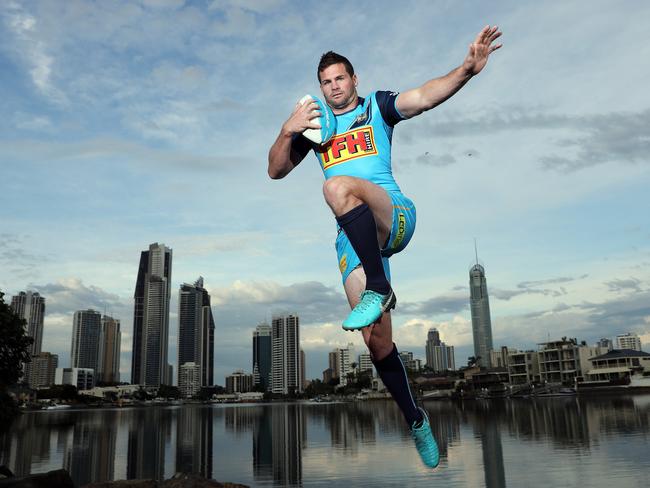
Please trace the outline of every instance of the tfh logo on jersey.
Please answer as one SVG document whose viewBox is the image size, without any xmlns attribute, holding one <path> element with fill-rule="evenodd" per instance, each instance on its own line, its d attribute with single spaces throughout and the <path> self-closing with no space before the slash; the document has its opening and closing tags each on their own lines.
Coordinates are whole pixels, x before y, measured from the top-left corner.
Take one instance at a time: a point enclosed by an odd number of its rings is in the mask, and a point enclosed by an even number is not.
<svg viewBox="0 0 650 488">
<path fill-rule="evenodd" d="M 344 133 L 335 135 L 330 142 L 317 150 L 317 154 L 320 160 L 324 170 L 326 170 L 330 167 L 357 158 L 377 154 L 373 128 L 369 125 L 353 129 Z"/>
</svg>

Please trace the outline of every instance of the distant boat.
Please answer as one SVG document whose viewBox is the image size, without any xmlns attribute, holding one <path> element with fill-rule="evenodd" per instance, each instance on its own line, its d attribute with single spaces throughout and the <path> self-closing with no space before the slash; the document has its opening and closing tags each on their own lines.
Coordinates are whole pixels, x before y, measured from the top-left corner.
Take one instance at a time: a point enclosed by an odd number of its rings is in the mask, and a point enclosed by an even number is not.
<svg viewBox="0 0 650 488">
<path fill-rule="evenodd" d="M 421 400 L 433 400 L 450 399 L 450 392 L 441 390 L 433 390 L 431 391 L 423 392 L 421 396 Z"/>
<path fill-rule="evenodd" d="M 543 391 L 535 392 L 534 397 L 561 397 L 574 396 L 578 394 L 575 388 L 563 387 L 556 390 L 548 389 Z"/>
<path fill-rule="evenodd" d="M 52 404 L 47 406 L 43 409 L 48 410 L 55 410 L 66 409 L 71 408 L 71 405 L 65 404 Z"/>
</svg>

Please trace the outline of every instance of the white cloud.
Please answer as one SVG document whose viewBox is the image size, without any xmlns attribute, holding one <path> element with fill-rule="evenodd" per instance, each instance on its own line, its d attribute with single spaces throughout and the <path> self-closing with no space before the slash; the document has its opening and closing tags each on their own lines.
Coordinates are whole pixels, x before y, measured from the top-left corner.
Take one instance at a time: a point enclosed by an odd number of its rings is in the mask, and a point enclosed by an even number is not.
<svg viewBox="0 0 650 488">
<path fill-rule="evenodd" d="M 435 328 L 439 331 L 441 340 L 451 346 L 463 346 L 472 344 L 472 336 L 471 321 L 464 317 L 456 314 L 451 320 L 439 322 L 425 319 L 411 319 L 407 321 L 402 325 L 394 328 L 394 336 L 398 344 L 403 347 L 422 348 L 426 343 L 428 330 Z"/>
<path fill-rule="evenodd" d="M 16 40 L 15 48 L 20 56 L 25 58 L 33 82 L 40 92 L 55 103 L 66 103 L 66 98 L 62 92 L 56 88 L 52 82 L 52 73 L 55 60 L 47 51 L 47 44 L 39 38 L 39 21 L 32 15 L 24 11 L 20 5 L 11 1 L 4 9 L 7 24 L 15 36 Z"/>
</svg>

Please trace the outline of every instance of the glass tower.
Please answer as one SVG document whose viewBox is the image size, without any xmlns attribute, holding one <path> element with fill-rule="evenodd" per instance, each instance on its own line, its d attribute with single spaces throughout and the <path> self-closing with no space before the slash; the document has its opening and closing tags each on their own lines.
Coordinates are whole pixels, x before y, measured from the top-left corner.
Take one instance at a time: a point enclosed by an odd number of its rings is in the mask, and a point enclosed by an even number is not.
<svg viewBox="0 0 650 488">
<path fill-rule="evenodd" d="M 470 298 L 474 351 L 475 358 L 479 358 L 478 364 L 483 367 L 490 367 L 489 360 L 490 352 L 493 348 L 492 332 L 488 294 L 484 267 L 477 263 L 471 268 L 469 274 L 470 280 Z"/>
</svg>

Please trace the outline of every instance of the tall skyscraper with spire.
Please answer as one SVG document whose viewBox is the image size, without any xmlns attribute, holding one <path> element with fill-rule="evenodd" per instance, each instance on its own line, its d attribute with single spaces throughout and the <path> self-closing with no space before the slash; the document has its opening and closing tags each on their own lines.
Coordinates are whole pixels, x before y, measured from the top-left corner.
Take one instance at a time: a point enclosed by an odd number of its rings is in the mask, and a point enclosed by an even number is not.
<svg viewBox="0 0 650 488">
<path fill-rule="evenodd" d="M 132 351 L 132 383 L 150 386 L 158 386 L 162 384 L 170 384 L 172 379 L 168 374 L 168 353 L 169 311 L 172 264 L 172 250 L 163 244 L 154 243 L 149 246 L 149 251 L 142 251 L 140 261 L 134 296 L 133 342 Z"/>
<path fill-rule="evenodd" d="M 485 367 L 489 367 L 490 352 L 493 348 L 492 332 L 489 302 L 486 280 L 485 271 L 483 266 L 479 264 L 476 251 L 476 264 L 469 270 L 470 298 L 474 351 L 475 358 L 479 358 L 478 365 Z"/>
<path fill-rule="evenodd" d="M 210 302 L 210 295 L 204 287 L 203 277 L 199 277 L 193 285 L 187 284 L 182 284 L 179 293 L 179 323 L 178 346 L 178 383 L 181 387 L 181 366 L 187 363 L 193 363 L 199 366 L 199 378 L 200 386 L 212 386 L 214 382 L 214 335 L 215 325 Z"/>
</svg>

